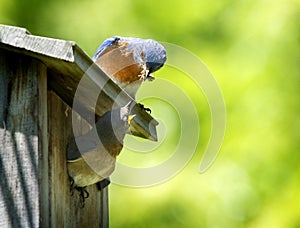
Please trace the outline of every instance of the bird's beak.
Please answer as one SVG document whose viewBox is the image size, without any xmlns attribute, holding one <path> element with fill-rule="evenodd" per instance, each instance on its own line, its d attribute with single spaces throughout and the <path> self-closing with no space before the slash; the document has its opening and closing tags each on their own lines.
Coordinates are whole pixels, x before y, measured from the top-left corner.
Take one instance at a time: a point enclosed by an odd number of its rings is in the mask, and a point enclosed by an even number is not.
<svg viewBox="0 0 300 228">
<path fill-rule="evenodd" d="M 148 70 L 146 70 L 146 75 L 145 80 L 148 79 L 149 81 L 153 81 L 155 79 L 154 76 L 150 75 L 150 71 Z"/>
<path fill-rule="evenodd" d="M 137 115 L 135 114 L 131 115 L 129 115 L 127 121 L 129 126 L 130 126 L 132 119 Z"/>
<path fill-rule="evenodd" d="M 147 78 L 149 81 L 153 81 L 155 78 L 155 77 L 149 74 L 147 77 Z"/>
</svg>

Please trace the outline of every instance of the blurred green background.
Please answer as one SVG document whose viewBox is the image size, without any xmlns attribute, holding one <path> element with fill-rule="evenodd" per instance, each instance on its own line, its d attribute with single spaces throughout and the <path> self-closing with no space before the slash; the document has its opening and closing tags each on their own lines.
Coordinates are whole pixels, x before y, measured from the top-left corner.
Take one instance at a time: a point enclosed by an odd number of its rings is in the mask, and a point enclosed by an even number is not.
<svg viewBox="0 0 300 228">
<path fill-rule="evenodd" d="M 112 1 L 92 0 L 88 1 L 70 0 L 0 0 L 0 23 L 25 27 L 33 34 L 76 41 L 90 56 L 104 39 L 113 35 L 144 37 L 176 44 L 188 49 L 198 56 L 209 68 L 218 82 L 225 99 L 227 114 L 227 131 L 219 156 L 211 168 L 203 174 L 199 174 L 199 165 L 210 135 L 211 122 L 209 108 L 204 96 L 191 80 L 174 69 L 166 66 L 154 75 L 158 78 L 163 78 L 174 83 L 186 93 L 194 104 L 197 111 L 201 128 L 197 149 L 192 159 L 182 171 L 170 180 L 162 184 L 146 188 L 130 188 L 113 184 L 110 188 L 110 227 L 282 227 L 300 227 L 300 113 L 300 0 L 253 0 L 201 1 L 197 0 L 183 1 L 158 0 L 146 1 L 133 0 L 127 1 L 116 0 Z M 149 166 L 165 160 L 172 152 L 180 139 L 180 118 L 172 108 L 154 99 L 145 99 L 144 103 L 152 109 L 152 115 L 164 122 L 165 127 L 159 130 L 161 144 L 153 153 L 141 154 L 124 149 L 119 161 L 138 166 Z M 126 139 L 126 144 L 132 145 L 131 139 L 130 135 Z M 155 88 L 169 93 L 168 88 Z M 137 98 L 142 99 L 143 95 L 139 93 Z M 185 113 L 183 118 L 188 118 L 189 113 Z M 178 106 L 183 105 L 178 98 Z"/>
</svg>

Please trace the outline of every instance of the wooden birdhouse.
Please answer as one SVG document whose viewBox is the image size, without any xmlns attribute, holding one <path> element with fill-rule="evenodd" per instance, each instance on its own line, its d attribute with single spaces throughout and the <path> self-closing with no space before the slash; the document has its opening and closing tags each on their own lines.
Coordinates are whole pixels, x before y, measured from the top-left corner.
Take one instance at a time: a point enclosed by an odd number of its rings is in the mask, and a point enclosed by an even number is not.
<svg viewBox="0 0 300 228">
<path fill-rule="evenodd" d="M 72 124 L 72 118 L 77 117 L 84 120 L 81 128 L 88 128 L 89 124 L 109 110 L 113 104 L 121 107 L 133 99 L 129 96 L 106 75 L 75 42 L 31 35 L 26 29 L 10 26 L 0 25 L 0 170 L 0 227 L 108 227 L 108 190 L 99 191 L 95 185 L 87 187 L 90 194 L 83 209 L 79 207 L 78 197 L 70 193 L 70 182 L 66 167 L 66 146 L 69 139 L 77 131 Z M 133 108 L 136 115 L 130 129 L 132 134 L 152 140 L 156 140 L 156 128 L 157 122 L 146 112 L 137 105 Z"/>
</svg>

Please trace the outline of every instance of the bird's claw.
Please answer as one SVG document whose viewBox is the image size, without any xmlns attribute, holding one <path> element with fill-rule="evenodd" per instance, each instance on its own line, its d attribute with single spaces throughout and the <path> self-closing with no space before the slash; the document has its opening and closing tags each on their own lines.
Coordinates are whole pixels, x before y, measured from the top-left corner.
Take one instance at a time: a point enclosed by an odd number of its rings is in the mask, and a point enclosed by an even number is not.
<svg viewBox="0 0 300 228">
<path fill-rule="evenodd" d="M 75 195 L 74 194 L 74 192 L 76 188 L 74 182 L 74 181 L 71 177 L 70 179 L 71 183 L 70 184 L 70 188 L 71 196 Z"/>
<path fill-rule="evenodd" d="M 86 189 L 86 187 L 79 187 L 75 186 L 74 180 L 72 178 L 71 181 L 70 188 L 71 196 L 73 196 L 76 189 L 79 193 L 80 203 L 80 208 L 84 208 L 85 204 L 85 198 L 86 200 L 89 196 L 89 192 Z"/>
<path fill-rule="evenodd" d="M 89 194 L 87 190 L 86 191 L 86 187 L 79 187 L 75 188 L 80 192 L 80 208 L 84 208 L 85 204 L 85 198 L 86 200 L 89 196 Z"/>
</svg>

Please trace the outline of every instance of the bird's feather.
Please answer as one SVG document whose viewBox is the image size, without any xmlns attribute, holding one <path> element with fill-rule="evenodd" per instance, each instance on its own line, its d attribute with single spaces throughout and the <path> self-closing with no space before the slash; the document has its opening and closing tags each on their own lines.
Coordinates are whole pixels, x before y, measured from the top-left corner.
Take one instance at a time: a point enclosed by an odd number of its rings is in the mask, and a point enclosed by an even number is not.
<svg viewBox="0 0 300 228">
<path fill-rule="evenodd" d="M 105 52 L 109 51 L 110 47 L 111 49 L 113 45 L 116 44 L 117 41 L 120 40 L 120 37 L 116 36 L 112 36 L 114 37 L 111 37 L 107 39 L 99 46 L 92 59 L 94 60 L 92 61 L 94 61 L 102 56 Z"/>
</svg>

